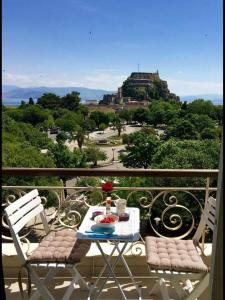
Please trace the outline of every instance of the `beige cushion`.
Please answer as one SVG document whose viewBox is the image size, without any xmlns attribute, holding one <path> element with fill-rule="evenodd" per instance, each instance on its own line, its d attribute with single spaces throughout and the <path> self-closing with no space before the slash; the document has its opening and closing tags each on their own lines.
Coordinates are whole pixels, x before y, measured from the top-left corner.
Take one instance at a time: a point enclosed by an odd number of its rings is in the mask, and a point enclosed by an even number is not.
<svg viewBox="0 0 225 300">
<path fill-rule="evenodd" d="M 28 257 L 29 262 L 52 262 L 69 263 L 73 264 L 79 262 L 81 258 L 85 256 L 89 249 L 92 241 L 86 240 L 77 240 L 76 235 L 76 231 L 69 229 L 63 229 L 56 231 L 50 231 L 42 240 L 39 245 L 37 249 L 35 249 Z"/>
<path fill-rule="evenodd" d="M 146 244 L 146 254 L 147 262 L 152 269 L 157 269 L 174 271 L 195 272 L 202 272 L 209 271 L 207 267 L 203 262 L 194 245 L 193 240 L 180 240 L 152 237 L 150 236 L 145 238 Z"/>
</svg>

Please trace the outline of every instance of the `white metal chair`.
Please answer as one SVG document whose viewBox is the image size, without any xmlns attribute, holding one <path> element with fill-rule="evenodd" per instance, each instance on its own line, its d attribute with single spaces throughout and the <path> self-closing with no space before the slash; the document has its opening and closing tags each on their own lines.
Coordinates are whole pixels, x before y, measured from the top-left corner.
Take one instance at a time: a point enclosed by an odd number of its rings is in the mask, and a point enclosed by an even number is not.
<svg viewBox="0 0 225 300">
<path fill-rule="evenodd" d="M 173 287 L 177 295 L 177 299 L 193 300 L 199 297 L 205 290 L 209 284 L 209 269 L 203 261 L 197 249 L 198 246 L 202 252 L 199 241 L 203 233 L 206 226 L 210 228 L 213 232 L 215 221 L 216 200 L 210 196 L 202 213 L 201 219 L 195 234 L 191 240 L 178 240 L 169 238 L 155 237 L 149 236 L 145 238 L 146 244 L 146 257 L 148 266 L 151 276 L 159 278 L 158 279 L 149 294 L 156 294 L 160 291 L 163 300 L 174 299 L 170 297 L 166 284 L 167 279 L 170 283 L 171 287 Z"/>
<path fill-rule="evenodd" d="M 6 217 L 17 253 L 23 265 L 27 269 L 32 283 L 36 286 L 37 290 L 31 295 L 30 300 L 38 299 L 41 295 L 44 300 L 55 298 L 53 296 L 47 288 L 47 286 L 59 270 L 63 268 L 68 268 L 73 277 L 73 278 L 62 299 L 69 299 L 72 294 L 76 283 L 89 291 L 89 287 L 76 268 L 77 265 L 89 250 L 91 242 L 89 241 L 77 240 L 76 235 L 76 231 L 69 228 L 65 228 L 55 231 L 50 231 L 46 218 L 39 194 L 37 189 L 35 189 L 25 195 L 9 205 L 5 210 Z M 23 227 L 32 219 L 38 215 L 40 215 L 44 228 L 46 234 L 38 246 L 30 255 L 26 255 L 23 250 L 21 242 L 18 234 Z M 43 267 L 49 270 L 45 278 L 41 280 L 33 267 Z"/>
</svg>

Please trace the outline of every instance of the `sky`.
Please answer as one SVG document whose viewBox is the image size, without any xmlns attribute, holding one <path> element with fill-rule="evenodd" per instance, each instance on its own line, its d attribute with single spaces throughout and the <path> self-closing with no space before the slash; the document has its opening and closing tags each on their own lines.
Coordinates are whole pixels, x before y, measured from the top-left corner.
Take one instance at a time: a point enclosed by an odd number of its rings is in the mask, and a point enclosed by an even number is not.
<svg viewBox="0 0 225 300">
<path fill-rule="evenodd" d="M 2 7 L 2 42 L 3 84 L 14 85 L 21 87 L 48 86 L 66 87 L 70 86 L 96 88 L 115 91 L 132 72 L 154 72 L 159 69 L 160 78 L 167 81 L 170 90 L 180 96 L 213 93 L 222 94 L 222 49 L 222 0 L 94 0 L 2 0 Z"/>
</svg>

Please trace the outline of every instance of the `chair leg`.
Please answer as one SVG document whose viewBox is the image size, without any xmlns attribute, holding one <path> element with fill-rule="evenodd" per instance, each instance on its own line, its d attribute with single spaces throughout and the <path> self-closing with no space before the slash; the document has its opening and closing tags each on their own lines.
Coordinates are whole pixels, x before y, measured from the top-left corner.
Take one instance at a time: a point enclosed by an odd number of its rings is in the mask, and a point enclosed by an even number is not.
<svg viewBox="0 0 225 300">
<path fill-rule="evenodd" d="M 193 300 L 199 297 L 205 290 L 208 287 L 209 283 L 209 273 L 208 273 L 202 278 L 204 279 L 200 279 L 200 281 L 196 286 L 189 296 L 186 297 L 185 300 Z"/>
<path fill-rule="evenodd" d="M 169 296 L 168 290 L 165 283 L 165 279 L 164 278 L 160 278 L 158 282 L 161 295 L 163 300 L 175 300 L 171 298 Z"/>
<path fill-rule="evenodd" d="M 73 267 L 71 270 L 75 276 L 78 276 L 78 281 L 81 288 L 85 290 L 89 290 L 89 285 L 87 283 L 83 278 L 79 272 L 76 268 L 77 267 Z"/>
<path fill-rule="evenodd" d="M 40 279 L 34 270 L 28 265 L 28 267 L 29 269 L 32 282 L 34 283 L 37 288 L 40 295 L 46 300 L 54 300 L 54 298 L 48 289 L 42 284 L 42 280 L 40 280 Z"/>
<path fill-rule="evenodd" d="M 70 284 L 66 290 L 66 291 L 62 299 L 62 300 L 66 300 L 70 299 L 71 296 L 75 288 L 75 286 L 79 279 L 80 278 L 76 275 L 73 279 Z"/>
<path fill-rule="evenodd" d="M 58 269 L 56 268 L 52 268 L 52 270 L 51 268 L 47 274 L 44 279 L 41 280 L 41 283 L 47 285 L 56 274 L 58 271 Z M 36 290 L 31 296 L 29 300 L 36 300 L 40 298 L 40 295 L 39 290 Z"/>
<path fill-rule="evenodd" d="M 64 295 L 62 299 L 63 300 L 68 300 L 71 296 L 75 288 L 75 286 L 79 281 L 79 285 L 84 289 L 89 291 L 89 287 L 87 283 L 84 280 L 76 268 L 77 267 L 71 267 L 73 268 L 69 268 L 70 273 L 72 274 L 73 278 Z"/>
<path fill-rule="evenodd" d="M 186 283 L 185 288 L 189 293 L 190 294 L 193 290 L 194 288 L 191 281 L 189 280 L 191 279 L 187 279 L 186 281 L 185 279 L 185 285 Z"/>
<path fill-rule="evenodd" d="M 158 293 L 160 289 L 159 283 L 157 279 L 153 287 L 150 291 L 149 293 L 150 295 L 154 295 L 158 294 Z"/>
<path fill-rule="evenodd" d="M 181 286 L 179 282 L 179 279 L 177 278 L 173 278 L 172 280 L 171 278 L 171 283 L 173 286 L 179 298 L 179 299 L 183 299 L 186 295 L 187 296 L 186 292 L 184 290 Z"/>
</svg>

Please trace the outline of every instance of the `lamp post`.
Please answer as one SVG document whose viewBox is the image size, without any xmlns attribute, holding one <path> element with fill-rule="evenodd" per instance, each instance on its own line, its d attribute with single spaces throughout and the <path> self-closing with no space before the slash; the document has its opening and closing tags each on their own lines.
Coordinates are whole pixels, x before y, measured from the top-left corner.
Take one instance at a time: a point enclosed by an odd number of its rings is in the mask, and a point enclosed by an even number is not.
<svg viewBox="0 0 225 300">
<path fill-rule="evenodd" d="M 113 154 L 112 161 L 114 161 L 114 154 L 115 148 L 112 148 Z"/>
</svg>

